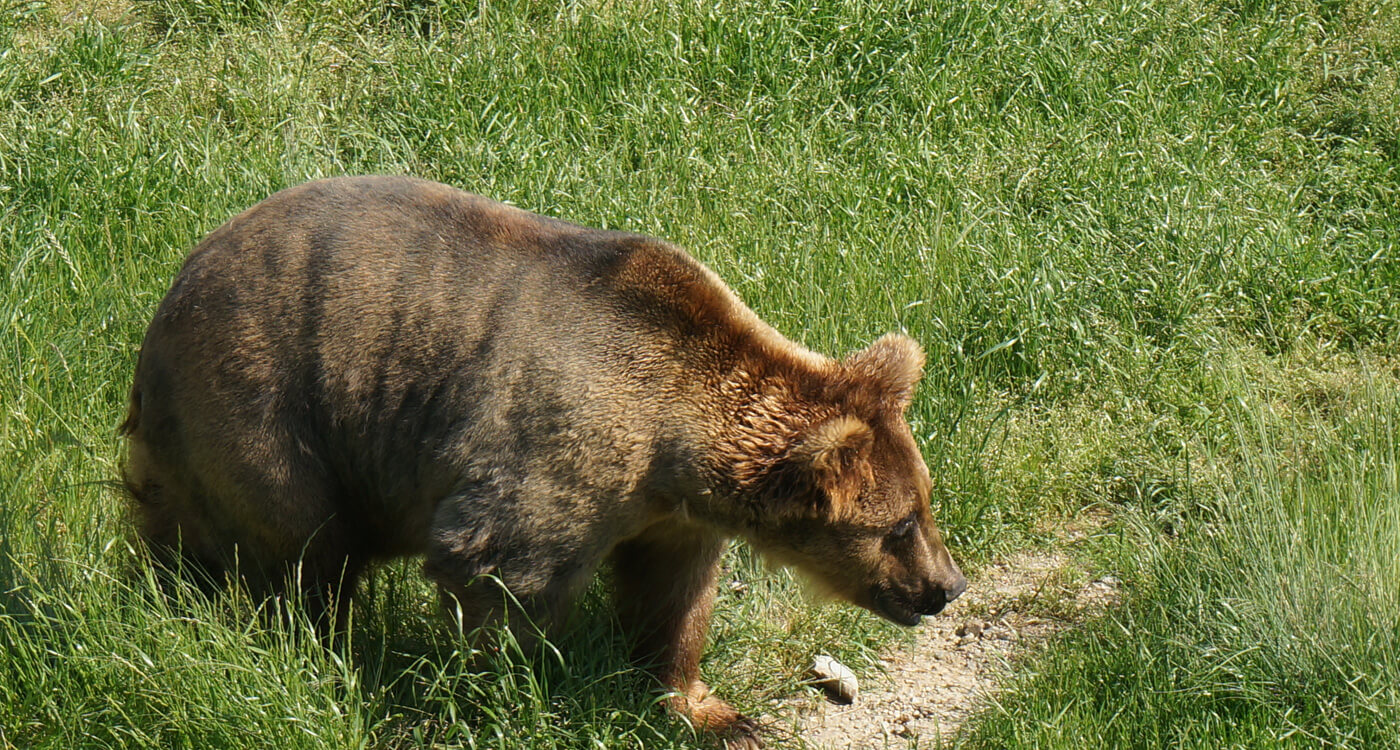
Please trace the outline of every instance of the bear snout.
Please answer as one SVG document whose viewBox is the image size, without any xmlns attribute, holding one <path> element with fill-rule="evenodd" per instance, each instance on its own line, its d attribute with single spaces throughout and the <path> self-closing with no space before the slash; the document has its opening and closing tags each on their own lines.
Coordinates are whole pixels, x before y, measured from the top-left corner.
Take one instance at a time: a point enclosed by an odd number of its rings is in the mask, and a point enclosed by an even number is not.
<svg viewBox="0 0 1400 750">
<path fill-rule="evenodd" d="M 930 581 L 925 583 L 923 594 L 912 609 L 922 615 L 935 615 L 939 613 L 950 603 L 959 597 L 967 589 L 967 579 L 959 573 L 950 583 L 945 583 Z"/>
<path fill-rule="evenodd" d="M 922 617 L 936 615 L 966 590 L 967 584 L 966 578 L 959 574 L 954 581 L 946 585 L 927 579 L 913 589 L 881 588 L 872 592 L 873 605 L 871 609 L 886 619 L 904 626 L 918 625 Z"/>
<path fill-rule="evenodd" d="M 925 594 L 920 600 L 917 610 L 920 614 L 927 615 L 935 615 L 942 611 L 949 601 L 948 592 L 940 587 L 930 587 Z"/>
<path fill-rule="evenodd" d="M 879 591 L 874 594 L 872 610 L 877 614 L 894 623 L 907 627 L 911 627 L 920 624 L 924 612 L 924 606 L 911 602 L 907 602 L 900 597 L 889 591 Z"/>
<path fill-rule="evenodd" d="M 946 602 L 950 603 L 958 598 L 966 590 L 968 583 L 966 577 L 959 573 L 951 585 L 944 589 L 944 593 Z"/>
</svg>

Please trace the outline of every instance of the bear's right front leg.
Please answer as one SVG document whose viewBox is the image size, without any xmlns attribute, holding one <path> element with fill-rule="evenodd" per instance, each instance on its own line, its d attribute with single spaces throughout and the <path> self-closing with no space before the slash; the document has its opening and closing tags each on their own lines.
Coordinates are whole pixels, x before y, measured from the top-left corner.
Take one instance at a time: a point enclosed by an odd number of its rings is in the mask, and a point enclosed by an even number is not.
<svg viewBox="0 0 1400 750">
<path fill-rule="evenodd" d="M 724 548 L 724 539 L 705 528 L 690 524 L 664 522 L 651 527 L 639 537 L 619 544 L 611 555 L 617 583 L 617 607 L 623 624 L 636 640 L 636 654 L 640 660 L 657 665 L 662 683 L 676 693 L 668 702 L 671 709 L 686 717 L 694 727 L 718 737 L 731 750 L 762 748 L 757 724 L 711 693 L 708 686 L 701 680 L 699 667 L 712 609 L 720 557 Z"/>
</svg>

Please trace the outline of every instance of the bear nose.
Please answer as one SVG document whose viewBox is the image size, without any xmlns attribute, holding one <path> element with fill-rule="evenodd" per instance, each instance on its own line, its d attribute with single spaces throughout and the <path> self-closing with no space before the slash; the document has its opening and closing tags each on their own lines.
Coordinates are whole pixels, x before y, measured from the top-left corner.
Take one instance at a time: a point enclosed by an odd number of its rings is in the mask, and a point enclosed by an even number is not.
<svg viewBox="0 0 1400 750">
<path fill-rule="evenodd" d="M 959 575 L 952 585 L 944 590 L 945 594 L 945 601 L 950 603 L 958 598 L 966 590 L 968 582 L 965 576 Z"/>
</svg>

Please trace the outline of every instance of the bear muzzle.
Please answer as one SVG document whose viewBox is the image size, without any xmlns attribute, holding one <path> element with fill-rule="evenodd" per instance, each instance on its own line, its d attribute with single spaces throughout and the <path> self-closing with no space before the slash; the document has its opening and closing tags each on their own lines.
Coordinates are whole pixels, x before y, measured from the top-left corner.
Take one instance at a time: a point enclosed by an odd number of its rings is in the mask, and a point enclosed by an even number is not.
<svg viewBox="0 0 1400 750">
<path fill-rule="evenodd" d="M 889 590 L 879 590 L 872 592 L 873 612 L 899 625 L 910 627 L 918 625 L 925 615 L 936 615 L 966 590 L 968 580 L 958 572 L 955 578 L 946 587 L 929 581 L 917 596 L 902 596 L 897 592 Z"/>
</svg>

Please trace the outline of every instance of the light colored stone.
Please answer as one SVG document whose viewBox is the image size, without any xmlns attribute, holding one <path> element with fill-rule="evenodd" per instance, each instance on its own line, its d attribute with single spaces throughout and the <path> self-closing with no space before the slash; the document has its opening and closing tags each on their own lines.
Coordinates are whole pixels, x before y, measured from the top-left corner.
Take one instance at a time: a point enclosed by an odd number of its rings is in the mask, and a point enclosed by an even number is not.
<svg viewBox="0 0 1400 750">
<path fill-rule="evenodd" d="M 816 656 L 808 672 L 812 675 L 814 684 L 822 688 L 831 700 L 838 703 L 847 704 L 853 703 L 858 696 L 859 690 L 859 682 L 853 671 L 832 657 L 825 655 Z"/>
</svg>

